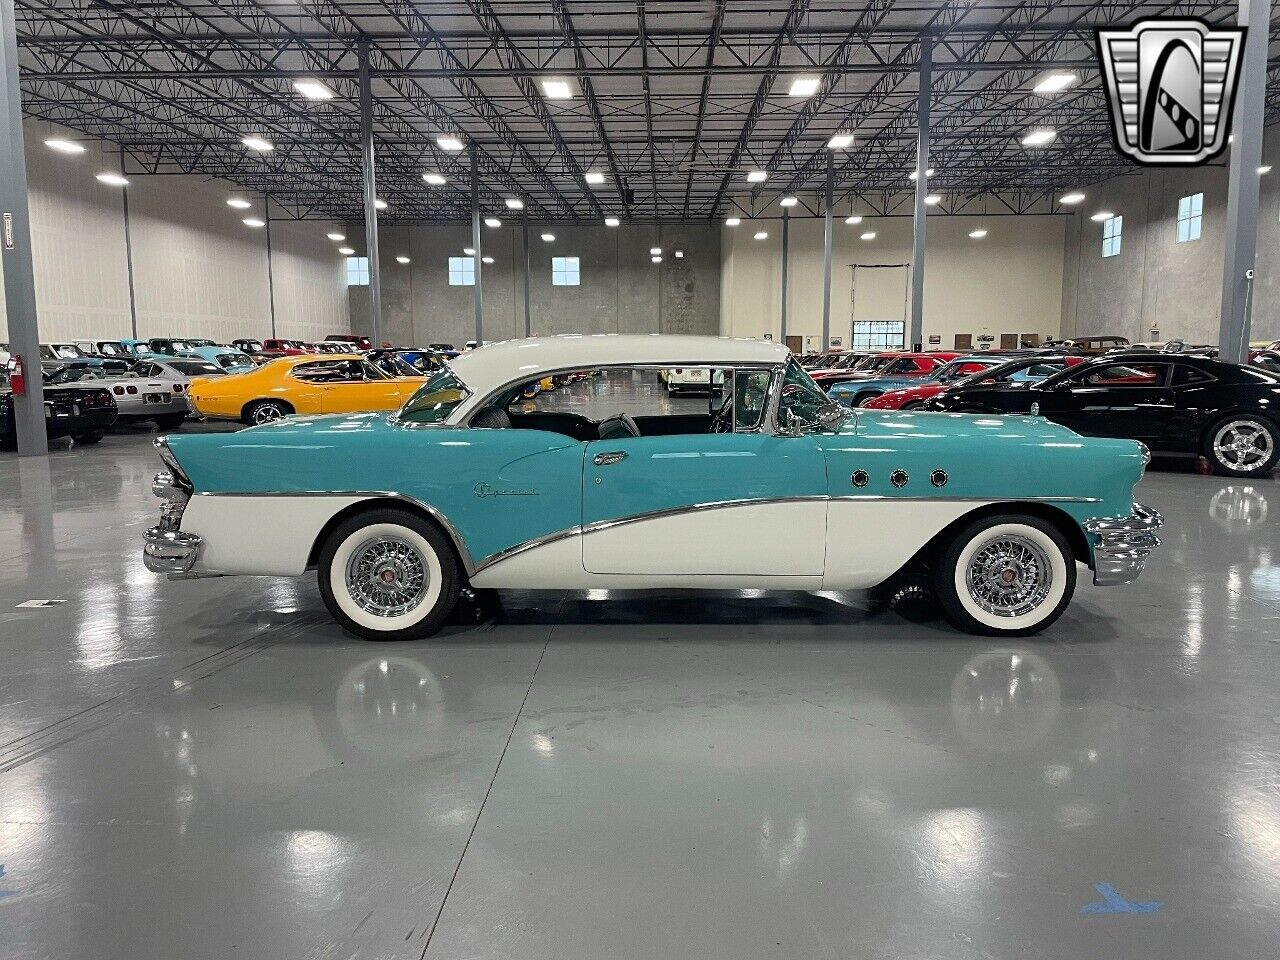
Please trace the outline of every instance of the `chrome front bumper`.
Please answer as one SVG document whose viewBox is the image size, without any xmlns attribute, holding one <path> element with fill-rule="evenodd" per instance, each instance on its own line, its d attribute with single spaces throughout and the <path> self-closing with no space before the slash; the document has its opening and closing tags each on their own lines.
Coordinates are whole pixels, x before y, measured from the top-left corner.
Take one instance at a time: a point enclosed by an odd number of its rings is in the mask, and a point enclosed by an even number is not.
<svg viewBox="0 0 1280 960">
<path fill-rule="evenodd" d="M 1131 515 L 1124 517 L 1097 518 L 1086 522 L 1084 526 L 1088 533 L 1099 538 L 1093 548 L 1095 585 L 1108 586 L 1132 582 L 1141 574 L 1150 555 L 1161 543 L 1154 531 L 1163 525 L 1163 520 L 1157 512 L 1136 502 Z"/>
<path fill-rule="evenodd" d="M 144 546 L 143 557 L 145 566 L 152 572 L 174 576 L 185 576 L 193 567 L 197 559 L 202 542 L 200 537 L 177 530 L 167 531 L 157 526 L 147 530 L 144 536 Z"/>
</svg>

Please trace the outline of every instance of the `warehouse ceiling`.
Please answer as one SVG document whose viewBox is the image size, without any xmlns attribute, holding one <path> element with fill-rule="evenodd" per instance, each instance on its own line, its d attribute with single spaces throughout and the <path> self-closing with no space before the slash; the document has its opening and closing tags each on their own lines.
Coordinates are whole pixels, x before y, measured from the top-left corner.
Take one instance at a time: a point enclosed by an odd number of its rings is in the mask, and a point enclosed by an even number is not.
<svg viewBox="0 0 1280 960">
<path fill-rule="evenodd" d="M 709 220 L 764 211 L 790 193 L 815 213 L 831 156 L 837 210 L 886 213 L 908 209 L 916 146 L 918 68 L 926 36 L 933 60 L 931 187 L 945 212 L 1051 211 L 1060 192 L 1135 169 L 1112 145 L 1092 30 L 1152 15 L 1195 15 L 1215 24 L 1234 23 L 1234 2 L 1009 2 L 1005 0 L 529 0 L 188 0 L 176 3 L 111 0 L 17 0 L 25 113 L 100 140 L 125 173 L 192 173 L 221 178 L 274 199 L 273 215 L 360 220 L 362 197 L 358 68 L 362 43 L 367 46 L 382 217 L 395 220 L 460 219 L 469 214 L 470 152 L 474 151 L 485 212 L 501 212 L 506 198 L 520 198 L 534 219 Z M 1075 74 L 1076 81 L 1054 95 L 1032 90 L 1053 71 Z M 1047 148 L 1029 149 L 1020 142 L 1029 131 L 1046 128 L 1058 132 Z M 1280 80 L 1273 65 L 1268 94 L 1269 118 L 1280 108 Z M 828 151 L 829 137 L 845 130 L 855 136 L 848 150 Z M 811 96 L 790 95 L 796 79 L 817 79 Z M 568 84 L 568 99 L 548 97 L 548 80 Z M 246 136 L 265 140 L 275 148 L 261 153 L 243 145 Z M 441 149 L 440 136 L 462 139 L 464 151 Z M 750 170 L 767 170 L 767 182 L 748 183 Z M 426 184 L 425 173 L 440 174 L 444 184 Z"/>
</svg>

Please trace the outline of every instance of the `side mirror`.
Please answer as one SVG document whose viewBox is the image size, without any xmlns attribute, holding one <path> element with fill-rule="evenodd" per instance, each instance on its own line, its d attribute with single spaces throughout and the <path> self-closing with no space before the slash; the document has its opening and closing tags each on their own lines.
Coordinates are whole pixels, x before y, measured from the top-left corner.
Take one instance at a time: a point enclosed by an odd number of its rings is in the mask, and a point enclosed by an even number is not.
<svg viewBox="0 0 1280 960">
<path fill-rule="evenodd" d="M 848 409 L 835 402 L 829 402 L 818 409 L 816 413 L 818 422 L 823 429 L 835 431 L 851 413 Z"/>
<path fill-rule="evenodd" d="M 800 420 L 789 407 L 779 406 L 777 417 L 777 435 L 787 437 L 799 437 L 803 435 Z"/>
</svg>

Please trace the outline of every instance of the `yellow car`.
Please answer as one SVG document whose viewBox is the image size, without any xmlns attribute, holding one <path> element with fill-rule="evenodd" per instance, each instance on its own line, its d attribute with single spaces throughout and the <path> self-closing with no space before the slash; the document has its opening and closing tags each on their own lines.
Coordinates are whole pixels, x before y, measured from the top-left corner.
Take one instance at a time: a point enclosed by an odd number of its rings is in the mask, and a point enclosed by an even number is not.
<svg viewBox="0 0 1280 960">
<path fill-rule="evenodd" d="M 324 414 L 396 409 L 425 382 L 425 377 L 392 377 L 360 354 L 315 354 L 279 358 L 251 371 L 225 377 L 192 379 L 187 394 L 189 407 L 197 415 L 208 418 L 237 420 L 250 425 L 266 423 L 291 414 Z"/>
</svg>

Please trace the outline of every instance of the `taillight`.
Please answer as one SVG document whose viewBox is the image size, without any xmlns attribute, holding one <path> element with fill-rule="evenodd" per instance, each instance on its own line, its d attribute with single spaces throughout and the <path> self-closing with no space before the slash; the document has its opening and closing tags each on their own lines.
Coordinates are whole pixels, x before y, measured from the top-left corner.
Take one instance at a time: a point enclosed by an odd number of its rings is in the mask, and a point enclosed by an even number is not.
<svg viewBox="0 0 1280 960">
<path fill-rule="evenodd" d="M 118 395 L 122 395 L 126 392 L 122 386 L 117 386 L 113 388 L 114 394 Z"/>
<path fill-rule="evenodd" d="M 126 392 L 131 395 L 135 395 L 138 393 L 138 389 L 134 386 L 131 385 L 126 387 Z"/>
<path fill-rule="evenodd" d="M 173 391 L 176 393 L 181 393 L 183 389 L 182 384 L 175 383 L 173 386 Z"/>
<path fill-rule="evenodd" d="M 683 373 L 683 371 L 680 367 L 675 370 L 675 373 L 679 375 Z"/>
</svg>

